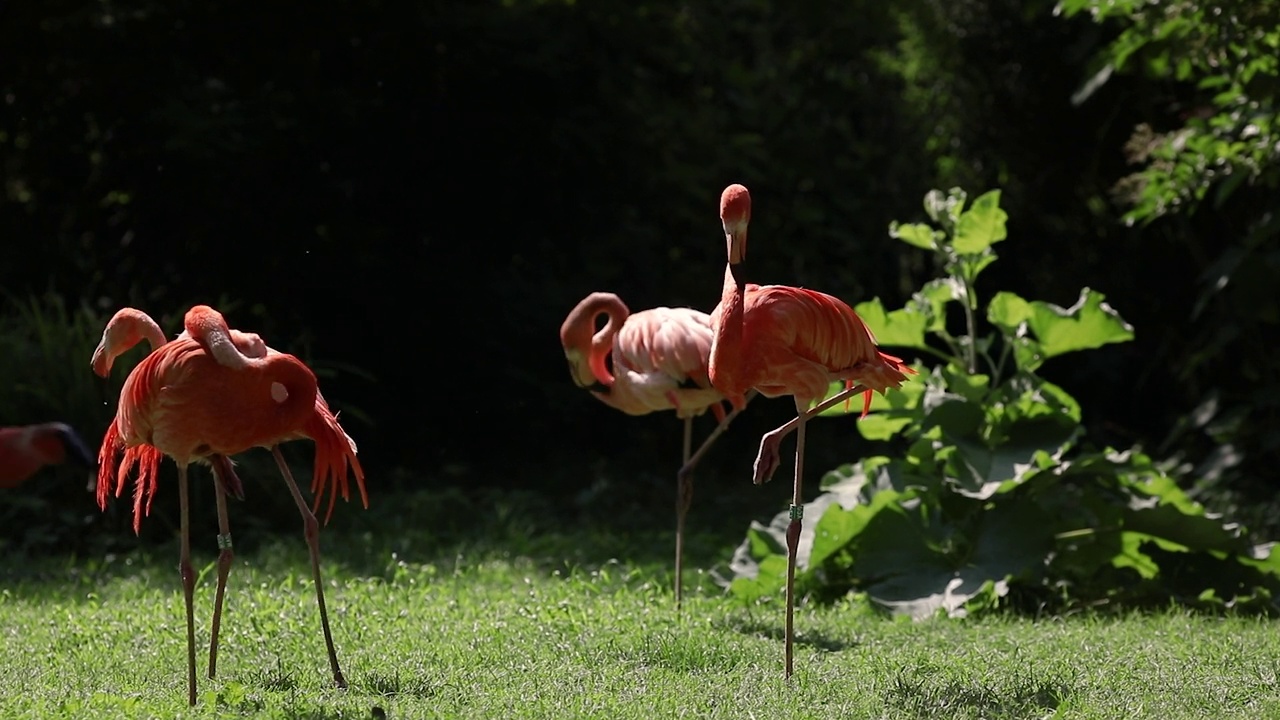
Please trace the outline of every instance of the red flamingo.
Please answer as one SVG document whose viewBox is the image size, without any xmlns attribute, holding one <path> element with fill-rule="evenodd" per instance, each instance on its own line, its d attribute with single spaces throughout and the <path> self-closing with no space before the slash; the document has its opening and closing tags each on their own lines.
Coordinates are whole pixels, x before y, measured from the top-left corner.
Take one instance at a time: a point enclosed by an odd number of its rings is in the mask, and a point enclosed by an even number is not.
<svg viewBox="0 0 1280 720">
<path fill-rule="evenodd" d="M 872 390 L 882 393 L 900 386 L 914 371 L 897 358 L 878 351 L 873 335 L 852 308 L 835 297 L 820 292 L 787 286 L 746 284 L 740 268 L 745 259 L 751 207 L 749 191 L 743 185 L 732 184 L 722 192 L 720 208 L 728 255 L 721 301 L 711 314 L 714 333 L 709 366 L 709 379 L 732 403 L 753 388 L 766 397 L 792 395 L 797 409 L 794 491 L 787 534 L 788 562 L 786 586 L 785 677 L 791 677 L 793 669 L 794 574 L 803 513 L 802 480 L 806 420 L 815 413 L 811 406 L 825 397 L 832 382 L 844 381 L 847 389 L 837 395 L 838 399 L 864 393 L 864 416 L 869 407 Z"/>
<path fill-rule="evenodd" d="M 685 519 L 692 500 L 692 484 L 688 472 L 745 405 L 747 398 L 727 414 L 721 404 L 725 397 L 712 385 L 708 375 L 708 358 L 712 343 L 712 329 L 709 315 L 689 308 L 657 307 L 632 314 L 616 293 L 594 292 L 583 298 L 567 316 L 559 332 L 572 379 L 580 387 L 588 388 L 599 401 L 630 415 L 644 415 L 655 411 L 674 410 L 684 423 L 682 467 L 677 478 L 675 574 L 674 593 L 678 610 L 682 599 L 682 563 Z M 695 454 L 691 454 L 692 420 L 710 409 L 719 422 Z M 601 314 L 607 318 L 604 327 L 597 332 L 596 325 Z"/>
<path fill-rule="evenodd" d="M 93 455 L 75 431 L 67 423 L 51 422 L 24 426 L 0 427 L 0 489 L 12 489 L 24 482 L 46 465 L 58 465 L 68 460 L 92 470 L 96 465 Z"/>
<path fill-rule="evenodd" d="M 99 455 L 98 502 L 104 509 L 112 487 L 119 496 L 134 463 L 139 466 L 135 503 L 135 530 L 154 496 L 161 455 L 172 457 L 178 466 L 180 510 L 181 571 L 187 620 L 189 703 L 196 704 L 193 597 L 195 580 L 190 558 L 187 467 L 199 459 L 227 458 L 254 447 L 269 447 L 303 518 L 324 637 L 336 686 L 346 688 L 328 622 L 319 563 L 319 522 L 301 494 L 278 447 L 281 442 L 309 437 L 317 446 L 312 488 L 317 508 L 325 491 L 348 498 L 348 469 L 353 470 L 363 503 L 368 507 L 363 473 L 353 444 L 318 394 L 315 374 L 297 358 L 262 346 L 258 357 L 244 354 L 221 314 L 207 306 L 195 306 L 185 315 L 186 336 L 160 345 L 131 371 L 122 388 L 117 415 L 107 430 Z M 229 535 L 224 501 L 219 503 L 220 546 Z M 211 661 L 217 646 L 211 642 Z"/>
<path fill-rule="evenodd" d="M 195 457 L 192 462 L 209 464 L 213 472 L 219 527 L 217 542 L 219 548 L 217 581 L 211 629 L 208 677 L 216 677 L 218 641 L 227 580 L 234 558 L 226 500 L 228 494 L 240 500 L 244 499 L 243 486 L 229 458 L 218 454 L 211 454 L 206 457 Z M 143 311 L 127 307 L 118 311 L 110 320 L 92 357 L 91 366 L 97 375 L 106 378 L 118 357 L 145 339 L 150 351 L 168 343 L 158 323 Z M 118 497 L 124 486 L 124 479 L 136 464 L 140 469 L 140 492 L 135 494 L 134 531 L 139 532 L 142 517 L 149 513 L 154 494 L 150 490 L 149 482 L 154 482 L 162 454 L 152 446 L 145 443 L 117 450 L 122 453 L 116 485 Z M 258 334 L 231 329 L 230 338 L 238 350 L 246 356 L 258 358 L 277 351 L 268 347 Z M 317 412 L 328 413 L 329 409 L 317 387 Z M 191 339 L 190 333 L 185 328 L 176 340 Z M 106 503 L 99 485 L 99 504 Z"/>
</svg>

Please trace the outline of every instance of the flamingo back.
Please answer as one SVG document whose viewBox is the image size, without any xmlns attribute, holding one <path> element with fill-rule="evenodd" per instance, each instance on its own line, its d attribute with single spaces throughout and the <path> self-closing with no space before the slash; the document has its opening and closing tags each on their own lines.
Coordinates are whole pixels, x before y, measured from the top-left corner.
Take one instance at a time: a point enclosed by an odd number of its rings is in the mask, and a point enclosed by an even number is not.
<svg viewBox="0 0 1280 720">
<path fill-rule="evenodd" d="M 870 391 L 882 392 L 900 386 L 913 371 L 899 359 L 879 351 L 871 331 L 851 307 L 836 297 L 818 291 L 779 285 L 758 286 L 749 284 L 745 286 L 744 309 L 744 344 L 751 349 L 743 362 L 753 369 L 754 386 L 767 396 L 794 395 L 801 404 L 823 398 L 833 380 L 844 380 L 849 387 L 858 382 L 869 387 L 865 402 L 869 403 Z"/>
<path fill-rule="evenodd" d="M 631 314 L 613 340 L 614 382 L 608 393 L 596 392 L 597 398 L 629 414 L 638 415 L 656 411 L 674 409 L 680 418 L 702 414 L 709 408 L 718 409 L 723 396 L 712 386 L 708 374 L 708 362 L 713 338 L 710 315 L 688 308 L 658 307 Z"/>
<path fill-rule="evenodd" d="M 230 368 L 219 364 L 194 340 L 173 340 L 143 359 L 126 380 L 121 395 L 116 422 L 120 437 L 126 447 L 146 442 L 183 464 L 210 454 L 234 455 L 253 447 L 269 447 L 303 431 L 315 405 L 317 388 L 314 374 L 295 357 L 283 354 L 269 356 L 260 365 L 244 368 Z"/>
</svg>

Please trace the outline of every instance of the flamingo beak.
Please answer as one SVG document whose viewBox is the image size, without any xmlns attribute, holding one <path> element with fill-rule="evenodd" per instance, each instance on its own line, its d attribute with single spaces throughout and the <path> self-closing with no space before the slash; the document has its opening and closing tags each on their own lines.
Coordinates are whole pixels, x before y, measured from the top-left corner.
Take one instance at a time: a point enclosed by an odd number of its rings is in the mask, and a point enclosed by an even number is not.
<svg viewBox="0 0 1280 720">
<path fill-rule="evenodd" d="M 746 256 L 747 230 L 745 224 L 737 223 L 730 224 L 726 222 L 725 227 L 726 239 L 728 250 L 728 262 L 731 264 L 738 264 L 744 261 Z"/>
<path fill-rule="evenodd" d="M 65 425 L 59 425 L 58 433 L 63 442 L 67 457 L 83 467 L 93 469 L 97 467 L 97 459 L 95 454 L 91 452 L 73 429 Z"/>
<path fill-rule="evenodd" d="M 597 386 L 604 387 L 592 374 L 589 367 L 584 363 L 582 354 L 576 350 L 566 349 L 565 354 L 570 375 L 575 385 L 580 388 L 593 388 Z"/>
<path fill-rule="evenodd" d="M 568 362 L 569 371 L 572 379 L 575 385 L 580 388 L 588 387 L 588 383 L 585 382 L 579 377 L 575 363 L 571 359 Z"/>
</svg>

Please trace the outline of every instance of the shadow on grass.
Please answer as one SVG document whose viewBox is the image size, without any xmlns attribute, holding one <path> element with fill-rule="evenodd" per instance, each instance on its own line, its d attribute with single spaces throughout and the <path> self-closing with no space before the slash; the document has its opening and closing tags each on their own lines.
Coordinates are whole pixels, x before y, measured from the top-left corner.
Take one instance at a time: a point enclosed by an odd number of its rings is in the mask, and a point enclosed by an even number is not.
<svg viewBox="0 0 1280 720">
<path fill-rule="evenodd" d="M 433 487 L 429 490 L 372 493 L 370 509 L 339 501 L 330 523 L 320 531 L 322 561 L 327 573 L 392 580 L 403 563 L 447 566 L 520 558 L 530 569 L 564 577 L 622 562 L 634 571 L 633 581 L 672 585 L 674 560 L 674 478 L 634 471 L 621 481 L 602 471 L 571 495 L 492 487 L 467 488 L 415 478 L 414 485 Z M 95 589 L 110 581 L 124 578 L 145 588 L 178 591 L 178 534 L 169 517 L 178 503 L 172 492 L 160 494 L 140 538 L 134 539 L 129 528 L 118 528 L 100 553 L 31 556 L 12 554 L 0 571 L 0 586 L 22 597 L 94 598 Z M 685 548 L 685 572 L 725 565 L 753 518 L 767 517 L 778 509 L 774 493 L 721 491 L 727 480 L 702 472 L 698 493 L 688 517 Z M 308 576 L 306 547 L 299 516 L 268 525 L 243 503 L 231 502 L 230 513 L 237 560 L 287 565 Z M 211 567 L 216 558 L 216 520 L 193 517 L 192 557 L 203 586 L 212 582 Z M 253 503 L 273 503 L 271 487 L 255 487 Z M 211 495 L 208 487 L 194 483 L 192 496 Z M 410 482 L 402 477 L 388 484 L 404 487 Z"/>
<path fill-rule="evenodd" d="M 898 711 L 898 717 L 915 718 L 957 717 L 1006 718 L 1040 717 L 1055 710 L 1072 696 L 1071 683 L 1060 677 L 1040 676 L 1031 671 L 1016 676 L 1010 680 L 990 681 L 979 678 L 959 678 L 927 665 L 901 669 L 884 693 L 886 705 Z"/>
<path fill-rule="evenodd" d="M 764 637 L 780 642 L 784 641 L 784 629 L 783 606 L 779 603 L 776 607 L 776 621 L 759 620 L 755 618 L 733 618 L 715 621 L 718 627 L 743 634 Z M 860 644 L 856 639 L 832 636 L 818 631 L 797 629 L 795 644 L 831 652 L 837 652 L 855 647 Z"/>
</svg>

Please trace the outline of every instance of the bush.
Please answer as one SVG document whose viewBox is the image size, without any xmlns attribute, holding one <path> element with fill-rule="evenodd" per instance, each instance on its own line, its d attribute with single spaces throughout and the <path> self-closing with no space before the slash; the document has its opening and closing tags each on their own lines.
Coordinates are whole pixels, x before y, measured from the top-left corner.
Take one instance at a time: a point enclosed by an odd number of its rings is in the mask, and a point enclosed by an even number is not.
<svg viewBox="0 0 1280 720">
<path fill-rule="evenodd" d="M 1188 498 L 1168 471 L 1137 448 L 1092 447 L 1084 435 L 1080 405 L 1065 391 L 1036 372 L 1052 357 L 1133 339 L 1132 329 L 1095 291 L 1085 288 L 1069 309 L 999 291 L 985 303 L 985 324 L 975 286 L 976 277 L 997 258 L 992 246 L 1007 235 L 997 190 L 978 197 L 967 210 L 963 191 L 928 194 L 925 207 L 935 224 L 890 225 L 891 236 L 935 254 L 945 274 L 925 285 L 904 308 L 886 312 L 877 298 L 855 307 L 883 345 L 914 349 L 939 359 L 937 366 L 918 365 L 922 379 L 872 403 L 878 411 L 857 425 L 867 440 L 896 441 L 905 452 L 871 457 L 838 468 L 823 477 L 823 493 L 807 505 L 804 515 L 816 519 L 801 537 L 796 580 L 804 591 L 822 599 L 857 592 L 890 611 L 919 618 L 942 612 L 958 614 L 1001 606 L 1052 612 L 1083 606 L 1164 605 L 1171 601 L 1202 607 L 1245 607 L 1270 612 L 1279 609 L 1272 597 L 1280 587 L 1280 554 L 1251 542 L 1238 524 L 1225 523 Z M 750 602 L 775 595 L 785 583 L 787 511 L 766 526 L 755 522 L 732 559 L 731 593 Z M 826 413 L 847 412 L 839 405 Z"/>
</svg>

